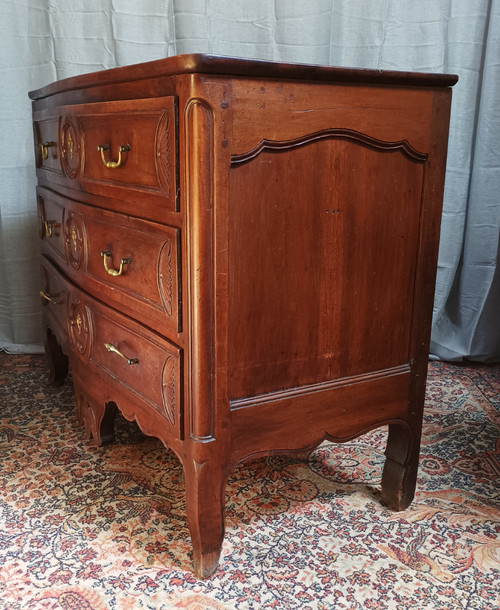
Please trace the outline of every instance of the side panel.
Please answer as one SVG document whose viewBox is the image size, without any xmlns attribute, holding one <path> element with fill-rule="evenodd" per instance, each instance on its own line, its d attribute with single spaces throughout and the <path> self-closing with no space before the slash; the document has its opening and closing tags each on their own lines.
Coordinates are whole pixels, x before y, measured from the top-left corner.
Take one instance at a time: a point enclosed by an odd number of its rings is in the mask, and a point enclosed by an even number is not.
<svg viewBox="0 0 500 610">
<path fill-rule="evenodd" d="M 229 240 L 229 399 L 233 400 L 398 366 L 409 361 L 409 344 L 423 182 L 426 156 L 403 147 L 388 148 L 385 142 L 372 139 L 370 134 L 325 131 L 286 146 L 264 149 L 251 160 L 235 163 L 230 171 Z"/>
</svg>

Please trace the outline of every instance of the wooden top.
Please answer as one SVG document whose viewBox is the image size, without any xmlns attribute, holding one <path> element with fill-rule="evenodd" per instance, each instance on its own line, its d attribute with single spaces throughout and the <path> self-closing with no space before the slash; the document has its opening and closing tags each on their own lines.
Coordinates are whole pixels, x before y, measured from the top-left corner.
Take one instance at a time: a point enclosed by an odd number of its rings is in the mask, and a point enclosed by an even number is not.
<svg viewBox="0 0 500 610">
<path fill-rule="evenodd" d="M 37 100 L 56 94 L 94 86 L 110 85 L 150 78 L 168 77 L 180 74 L 197 73 L 266 78 L 295 79 L 310 81 L 344 82 L 366 84 L 430 87 L 451 87 L 458 81 L 458 76 L 450 74 L 443 74 L 377 70 L 373 69 L 346 68 L 316 65 L 283 63 L 278 62 L 226 57 L 203 54 L 188 54 L 174 56 L 150 62 L 100 71 L 60 80 L 29 93 L 30 99 Z"/>
</svg>

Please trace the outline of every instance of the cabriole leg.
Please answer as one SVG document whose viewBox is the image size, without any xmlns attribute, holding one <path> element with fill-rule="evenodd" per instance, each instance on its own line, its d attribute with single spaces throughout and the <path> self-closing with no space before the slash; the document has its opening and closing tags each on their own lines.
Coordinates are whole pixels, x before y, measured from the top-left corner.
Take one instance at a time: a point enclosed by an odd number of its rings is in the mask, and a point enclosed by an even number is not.
<svg viewBox="0 0 500 610">
<path fill-rule="evenodd" d="M 226 482 L 223 469 L 219 467 L 211 460 L 201 463 L 189 459 L 184 466 L 186 482 L 186 498 L 187 518 L 192 540 L 194 571 L 199 578 L 207 578 L 213 575 L 218 566 L 224 535 L 224 495 Z"/>
<path fill-rule="evenodd" d="M 420 429 L 412 429 L 408 424 L 390 424 L 386 452 L 386 460 L 382 477 L 382 493 L 384 501 L 394 510 L 402 510 L 408 507 L 413 499 L 415 491 L 419 459 L 420 441 Z"/>
</svg>

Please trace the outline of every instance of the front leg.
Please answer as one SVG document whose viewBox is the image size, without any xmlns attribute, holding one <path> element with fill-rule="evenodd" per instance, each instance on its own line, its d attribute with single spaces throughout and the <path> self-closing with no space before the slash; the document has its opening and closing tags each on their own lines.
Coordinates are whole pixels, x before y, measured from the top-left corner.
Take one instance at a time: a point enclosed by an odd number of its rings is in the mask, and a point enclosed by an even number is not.
<svg viewBox="0 0 500 610">
<path fill-rule="evenodd" d="M 77 418 L 85 427 L 87 438 L 92 438 L 94 443 L 98 446 L 102 446 L 113 442 L 115 437 L 114 430 L 114 424 L 118 409 L 115 403 L 111 401 L 106 403 L 102 399 L 97 399 L 88 393 L 85 385 L 75 373 L 73 379 L 77 408 Z"/>
<path fill-rule="evenodd" d="M 186 498 L 187 518 L 192 540 L 194 571 L 199 578 L 207 578 L 213 575 L 218 566 L 224 535 L 224 518 L 226 475 L 221 465 L 217 463 L 217 459 L 209 459 L 202 464 L 189 457 L 184 466 L 186 485 Z"/>
<path fill-rule="evenodd" d="M 386 452 L 386 460 L 383 471 L 382 480 L 382 495 L 385 502 L 394 510 L 403 510 L 411 504 L 415 491 L 419 459 L 421 427 L 404 423 L 398 424 L 394 423 L 389 425 L 389 431 Z"/>
</svg>

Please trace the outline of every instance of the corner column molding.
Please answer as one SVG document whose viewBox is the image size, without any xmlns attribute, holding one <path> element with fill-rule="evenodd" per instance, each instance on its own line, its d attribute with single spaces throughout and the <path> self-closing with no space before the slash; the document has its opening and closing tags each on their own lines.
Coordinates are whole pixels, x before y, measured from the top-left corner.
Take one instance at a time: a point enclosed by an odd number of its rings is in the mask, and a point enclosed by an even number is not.
<svg viewBox="0 0 500 610">
<path fill-rule="evenodd" d="M 197 97 L 189 100 L 184 111 L 186 166 L 186 199 L 187 241 L 189 306 L 189 342 L 188 346 L 190 374 L 190 383 L 188 389 L 189 435 L 192 440 L 204 443 L 215 440 L 214 393 L 212 372 L 214 367 L 214 351 L 213 347 L 214 325 L 214 285 L 212 279 L 214 263 L 213 238 L 214 224 L 213 212 L 214 208 L 214 184 L 213 180 L 214 160 L 214 111 L 206 100 Z M 201 403 L 205 405 L 203 409 L 197 408 Z"/>
</svg>

